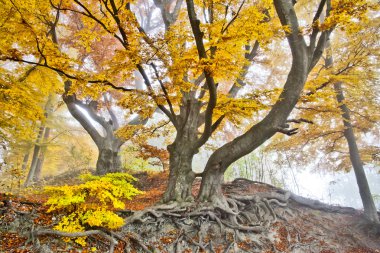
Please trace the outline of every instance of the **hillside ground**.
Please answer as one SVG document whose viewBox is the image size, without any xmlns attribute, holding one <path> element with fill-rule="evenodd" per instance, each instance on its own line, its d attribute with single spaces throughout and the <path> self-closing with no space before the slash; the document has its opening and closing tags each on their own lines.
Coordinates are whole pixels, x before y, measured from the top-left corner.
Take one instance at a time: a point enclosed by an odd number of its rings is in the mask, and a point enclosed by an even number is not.
<svg viewBox="0 0 380 253">
<path fill-rule="evenodd" d="M 134 222 L 117 231 L 109 234 L 119 241 L 115 247 L 114 252 L 243 252 L 262 252 L 267 253 L 280 252 L 359 253 L 380 253 L 380 237 L 377 230 L 373 229 L 363 220 L 361 211 L 349 208 L 329 206 L 316 202 L 298 202 L 290 198 L 286 206 L 273 206 L 276 215 L 263 232 L 244 232 L 219 224 L 218 219 L 212 219 L 212 215 L 185 215 L 195 211 L 190 207 L 183 213 L 168 212 L 167 215 L 156 215 L 153 211 L 144 216 L 144 223 Z M 37 252 L 47 253 L 54 252 L 109 252 L 109 242 L 100 235 L 95 234 L 87 237 L 87 245 L 83 247 L 73 242 L 65 242 L 60 236 L 50 235 L 40 235 L 36 239 L 33 231 L 50 228 L 56 223 L 57 217 L 52 214 L 47 213 L 47 207 L 43 205 L 47 196 L 39 195 L 30 195 L 17 196 L 0 194 L 0 252 L 18 253 Z M 144 172 L 135 175 L 139 180 L 135 185 L 145 192 L 126 203 L 126 209 L 119 213 L 126 218 L 132 214 L 151 207 L 158 202 L 165 189 L 168 174 L 162 173 L 153 174 Z M 225 194 L 230 195 L 245 196 L 278 192 L 282 190 L 269 185 L 242 179 L 238 179 L 223 186 Z M 62 176 L 58 181 L 51 180 L 50 184 L 73 182 L 69 177 Z M 196 180 L 193 187 L 194 195 L 199 189 L 200 181 Z"/>
</svg>

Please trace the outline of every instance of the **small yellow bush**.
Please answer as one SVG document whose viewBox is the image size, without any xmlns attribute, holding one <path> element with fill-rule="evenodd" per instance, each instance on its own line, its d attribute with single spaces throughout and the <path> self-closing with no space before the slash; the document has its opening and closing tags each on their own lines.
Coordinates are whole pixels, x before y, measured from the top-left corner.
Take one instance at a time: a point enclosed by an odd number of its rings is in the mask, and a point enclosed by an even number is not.
<svg viewBox="0 0 380 253">
<path fill-rule="evenodd" d="M 44 191 L 50 196 L 48 200 L 45 204 L 49 206 L 48 212 L 63 212 L 68 214 L 63 216 L 54 229 L 65 232 L 82 232 L 89 228 L 100 227 L 115 229 L 120 227 L 124 224 L 123 219 L 113 212 L 116 210 L 125 208 L 124 201 L 129 200 L 136 195 L 142 193 L 130 183 L 136 180 L 133 176 L 125 173 L 111 173 L 104 176 L 95 176 L 88 174 L 80 176 L 84 183 L 78 185 L 68 186 L 51 186 L 45 187 Z M 84 237 L 75 239 L 76 242 L 84 246 L 86 243 Z M 68 241 L 71 239 L 67 238 L 64 240 Z"/>
</svg>

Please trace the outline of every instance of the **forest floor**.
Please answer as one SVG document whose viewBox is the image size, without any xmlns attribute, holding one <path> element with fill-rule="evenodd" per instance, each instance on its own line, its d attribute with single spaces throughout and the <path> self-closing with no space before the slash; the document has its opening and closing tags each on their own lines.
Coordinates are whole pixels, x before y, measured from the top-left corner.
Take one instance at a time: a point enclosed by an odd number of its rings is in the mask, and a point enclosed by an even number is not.
<svg viewBox="0 0 380 253">
<path fill-rule="evenodd" d="M 183 252 L 187 253 L 196 252 L 261 252 L 265 253 L 284 252 L 304 253 L 308 252 L 331 253 L 337 252 L 354 253 L 380 253 L 380 236 L 370 229 L 361 217 L 361 211 L 350 208 L 322 205 L 316 204 L 317 208 L 312 208 L 307 204 L 301 204 L 290 198 L 286 207 L 280 206 L 273 208 L 279 214 L 263 232 L 242 232 L 223 226 L 216 221 L 203 216 L 191 217 L 170 215 L 165 217 L 158 216 L 150 223 L 128 225 L 117 232 L 118 243 L 113 252 Z M 57 236 L 49 235 L 44 235 L 34 238 L 33 231 L 49 228 L 56 222 L 56 217 L 52 214 L 47 213 L 47 207 L 43 205 L 46 198 L 42 195 L 33 195 L 16 196 L 0 194 L 0 252 L 18 253 L 35 252 L 47 253 L 58 252 L 109 252 L 109 242 L 100 235 L 92 235 L 87 237 L 87 246 L 83 247 L 72 242 L 66 242 Z M 155 204 L 161 197 L 165 188 L 168 174 L 162 173 L 151 174 L 145 173 L 134 174 L 139 180 L 135 185 L 146 193 L 137 196 L 126 204 L 126 208 L 132 212 L 148 208 Z M 278 191 L 279 189 L 269 185 L 241 179 L 223 185 L 224 194 L 235 195 L 252 195 Z M 55 181 L 60 183 L 73 182 L 70 177 L 62 177 Z M 198 191 L 200 182 L 196 180 L 193 187 L 194 194 Z"/>
</svg>

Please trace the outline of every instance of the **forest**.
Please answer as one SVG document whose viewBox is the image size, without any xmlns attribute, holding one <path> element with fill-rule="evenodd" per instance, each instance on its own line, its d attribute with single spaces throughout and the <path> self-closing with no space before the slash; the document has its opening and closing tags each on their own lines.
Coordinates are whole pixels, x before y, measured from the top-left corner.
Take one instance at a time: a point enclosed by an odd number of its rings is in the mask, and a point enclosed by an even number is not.
<svg viewBox="0 0 380 253">
<path fill-rule="evenodd" d="M 0 252 L 28 253 L 81 252 L 206 252 L 221 253 L 240 252 L 281 253 L 380 252 L 380 68 L 380 3 L 374 0 L 53 0 L 0 0 Z"/>
</svg>

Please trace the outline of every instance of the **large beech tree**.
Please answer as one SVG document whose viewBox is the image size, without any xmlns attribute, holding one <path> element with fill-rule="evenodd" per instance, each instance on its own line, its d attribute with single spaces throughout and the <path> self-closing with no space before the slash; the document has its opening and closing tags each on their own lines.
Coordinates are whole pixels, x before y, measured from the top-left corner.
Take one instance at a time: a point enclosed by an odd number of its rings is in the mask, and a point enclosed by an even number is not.
<svg viewBox="0 0 380 253">
<path fill-rule="evenodd" d="M 33 0 L 20 3 L 4 0 L 6 5 L 2 17 L 13 16 L 2 21 L 5 40 L 17 43 L 1 43 L 1 60 L 42 66 L 58 73 L 70 86 L 66 91 L 66 99 L 75 99 L 74 93 L 78 91 L 90 95 L 103 93 L 107 88 L 126 92 L 118 104 L 133 112 L 138 111 L 143 119 L 151 116 L 157 107 L 167 116 L 175 130 L 175 138 L 167 148 L 169 153 L 169 181 L 162 202 L 183 202 L 192 200 L 191 187 L 196 175 L 192 169 L 192 158 L 226 122 L 240 123 L 242 119 L 250 120 L 260 112 L 261 120 L 253 120 L 250 128 L 241 135 L 217 149 L 210 157 L 203 173 L 199 174 L 202 178 L 199 200 L 210 202 L 224 210 L 230 210 L 221 190 L 224 172 L 231 163 L 254 150 L 278 132 L 290 135 L 295 132 L 287 123 L 288 117 L 299 98 L 309 73 L 319 61 L 330 33 L 337 23 L 359 15 L 366 11 L 362 1 L 353 2 L 344 0 L 334 1 L 326 0 L 297 3 L 291 0 L 257 1 L 192 1 L 157 0 L 148 4 L 156 6 L 159 11 L 150 18 L 161 18 L 163 24 L 147 32 L 141 23 L 143 19 L 136 15 L 138 3 L 121 0 L 63 0 L 41 1 L 39 7 L 33 5 Z M 265 103 L 267 88 L 257 87 L 247 81 L 249 70 L 261 48 L 264 54 L 272 40 L 286 38 L 292 57 L 290 69 L 281 93 L 272 105 Z M 97 52 L 91 50 L 91 45 L 102 39 L 115 46 L 103 50 L 111 50 L 107 60 L 102 62 L 102 68 L 93 68 Z M 70 43 L 55 43 L 43 33 L 52 20 L 56 20 L 57 33 L 62 37 L 70 33 Z M 310 24 L 301 27 L 296 12 L 297 5 L 304 5 L 313 10 L 312 16 L 304 19 Z M 145 85 L 145 90 L 136 89 L 133 80 L 137 70 Z M 80 18 L 82 28 L 68 33 L 70 27 L 66 24 Z M 80 47 L 88 50 L 87 60 L 83 63 L 77 53 Z M 5 29 L 15 30 L 15 26 L 20 33 L 4 33 Z M 59 20 L 53 18 L 56 12 L 61 12 Z M 322 15 L 326 17 L 324 22 L 318 22 Z M 36 61 L 27 56 L 33 56 L 41 61 Z M 244 87 L 245 94 L 239 96 Z M 133 131 L 128 127 L 124 132 Z"/>
</svg>

